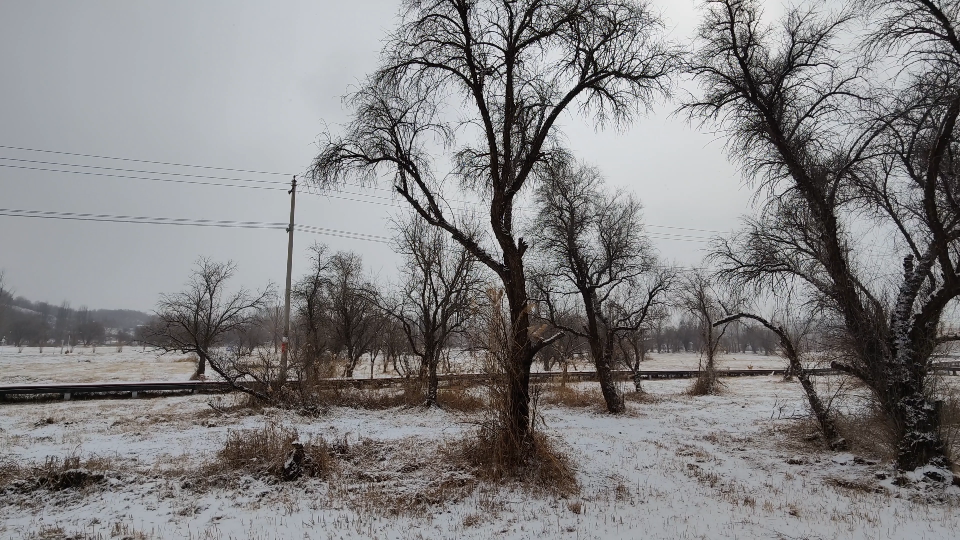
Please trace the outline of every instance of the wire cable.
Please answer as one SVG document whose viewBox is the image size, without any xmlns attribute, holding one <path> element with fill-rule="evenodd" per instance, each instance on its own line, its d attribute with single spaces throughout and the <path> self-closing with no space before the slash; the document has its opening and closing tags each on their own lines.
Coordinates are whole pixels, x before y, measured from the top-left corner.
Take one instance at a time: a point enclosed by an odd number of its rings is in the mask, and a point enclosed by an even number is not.
<svg viewBox="0 0 960 540">
<path fill-rule="evenodd" d="M 143 163 L 172 166 L 198 168 L 203 169 L 218 170 L 256 174 L 280 175 L 289 176 L 295 173 L 286 173 L 240 169 L 221 167 L 198 165 L 185 164 L 170 162 L 143 160 L 138 159 L 106 156 L 59 151 L 29 148 L 4 145 L 0 145 L 0 148 L 5 149 L 24 151 L 48 153 L 60 155 L 66 155 L 78 157 L 112 160 Z"/>
<path fill-rule="evenodd" d="M 0 208 L 0 216 L 68 220 L 109 222 L 116 223 L 130 223 L 166 225 L 237 228 L 260 229 L 285 229 L 288 224 L 276 222 L 262 222 L 215 220 L 142 216 L 133 216 L 102 214 L 12 209 Z"/>
<path fill-rule="evenodd" d="M 156 174 L 219 180 L 229 180 L 245 182 L 260 183 L 276 185 L 285 185 L 289 183 L 273 180 L 248 179 L 244 178 L 201 175 L 184 173 L 161 171 L 134 169 L 127 169 L 90 165 L 43 161 L 14 158 L 0 156 L 0 160 L 65 167 L 74 167 L 144 174 Z"/>
<path fill-rule="evenodd" d="M 1 160 L 65 167 L 73 167 L 135 173 L 234 181 L 268 185 L 262 186 L 231 184 L 164 178 L 145 177 L 83 171 L 64 170 L 1 164 L 0 167 L 47 172 L 96 176 L 217 187 L 230 187 L 287 191 L 286 182 L 269 180 L 201 175 L 185 173 L 115 168 L 92 165 L 62 163 L 7 157 L 0 157 Z M 287 173 L 179 163 L 70 152 L 5 145 L 0 145 L 0 149 L 45 153 L 70 156 L 169 166 L 259 174 L 292 176 L 293 173 Z M 385 206 L 404 207 L 402 203 L 390 197 L 365 193 L 357 193 L 335 189 L 328 192 L 316 192 L 306 189 L 302 192 L 315 196 L 327 197 L 355 202 Z M 649 231 L 651 238 L 666 240 L 705 241 L 710 240 L 700 237 L 663 232 Z M 477 208 L 477 203 L 452 199 L 447 202 L 451 210 L 470 212 Z M 719 234 L 726 234 L 722 231 L 687 227 L 646 224 L 647 227 Z M 392 189 L 357 185 L 366 189 L 393 192 Z M 354 197 L 365 197 L 387 202 L 359 199 Z M 449 202 L 462 203 L 452 206 Z M 656 238 L 653 234 L 662 235 Z"/>
<path fill-rule="evenodd" d="M 0 216 L 45 219 L 141 224 L 150 225 L 167 225 L 209 227 L 254 229 L 287 230 L 288 224 L 280 222 L 266 222 L 215 220 L 142 216 L 65 212 L 0 208 Z M 388 237 L 363 233 L 314 226 L 294 224 L 294 229 L 302 232 L 335 236 L 344 238 L 382 243 L 392 243 Z"/>
</svg>

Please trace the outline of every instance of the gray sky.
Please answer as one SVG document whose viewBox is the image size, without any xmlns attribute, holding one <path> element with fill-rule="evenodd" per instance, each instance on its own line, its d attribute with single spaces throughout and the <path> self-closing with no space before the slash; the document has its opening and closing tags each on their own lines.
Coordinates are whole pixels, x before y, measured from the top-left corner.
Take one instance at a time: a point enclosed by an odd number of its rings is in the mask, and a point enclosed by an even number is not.
<svg viewBox="0 0 960 540">
<path fill-rule="evenodd" d="M 334 127 L 347 119 L 340 97 L 375 67 L 382 39 L 395 25 L 399 0 L 363 0 L 355 2 L 285 1 L 24 2 L 0 2 L 0 145 L 167 162 L 289 173 L 303 171 L 316 151 L 316 139 L 325 124 Z M 108 308 L 152 309 L 159 292 L 178 290 L 199 255 L 238 263 L 238 283 L 255 289 L 270 280 L 283 283 L 287 240 L 283 231 L 154 226 L 0 217 L 0 265 L 16 293 L 32 299 Z M 751 197 L 733 166 L 724 157 L 721 139 L 697 131 L 668 113 L 676 106 L 670 103 L 625 131 L 597 132 L 590 124 L 569 116 L 563 128 L 569 144 L 582 159 L 600 167 L 611 184 L 632 188 L 644 203 L 648 231 L 705 236 L 709 233 L 662 228 L 677 227 L 726 231 L 735 228 Z M 0 208 L 163 217 L 276 222 L 287 221 L 289 201 L 284 191 L 218 188 L 0 167 Z M 297 199 L 299 224 L 388 236 L 389 207 L 303 195 Z M 47 162 L 287 181 L 289 177 L 179 168 L 0 148 L 0 157 Z M 312 234 L 297 234 L 294 276 L 305 271 L 307 245 L 316 240 L 361 253 L 371 270 L 389 278 L 397 262 L 388 245 Z M 677 39 L 688 39 L 696 23 L 695 0 L 658 1 Z M 684 264 L 698 263 L 703 243 L 661 239 L 653 241 L 664 258 Z M 7 159 L 0 164 L 24 167 L 63 168 Z M 101 170 L 105 173 L 132 176 L 152 175 Z"/>
</svg>

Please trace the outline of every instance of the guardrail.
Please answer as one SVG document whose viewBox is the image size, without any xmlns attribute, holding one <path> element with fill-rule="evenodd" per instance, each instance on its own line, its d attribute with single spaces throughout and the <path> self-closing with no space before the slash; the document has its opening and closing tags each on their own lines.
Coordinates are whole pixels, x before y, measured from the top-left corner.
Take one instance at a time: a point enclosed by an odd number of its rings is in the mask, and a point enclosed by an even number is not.
<svg viewBox="0 0 960 540">
<path fill-rule="evenodd" d="M 100 397 L 127 395 L 136 399 L 142 393 L 169 395 L 173 393 L 225 393 L 233 390 L 229 383 L 221 381 L 193 381 L 110 382 L 106 383 L 52 383 L 0 385 L 0 401 L 12 395 L 59 395 L 67 401 L 75 396 Z M 358 378 L 353 379 L 339 378 L 321 379 L 316 383 L 319 388 L 382 388 L 404 384 L 411 379 L 396 377 Z M 574 382 L 596 381 L 596 372 L 590 371 L 562 372 L 531 372 L 531 382 L 567 381 Z M 685 379 L 698 377 L 699 370 L 642 370 L 638 373 L 642 379 Z M 718 375 L 725 377 L 762 376 L 784 376 L 785 369 L 718 369 Z M 480 383 L 490 380 L 492 376 L 485 374 L 445 374 L 438 377 L 441 383 L 446 384 L 457 382 Z M 941 362 L 931 368 L 949 375 L 960 375 L 960 362 Z M 834 374 L 834 370 L 827 368 L 808 369 L 811 375 L 819 376 Z M 630 380 L 633 375 L 631 371 L 617 370 L 612 373 L 619 380 Z M 296 384 L 295 380 L 288 384 Z"/>
<path fill-rule="evenodd" d="M 136 398 L 143 392 L 161 395 L 175 393 L 224 393 L 232 390 L 229 383 L 221 381 L 193 381 L 110 382 L 104 383 L 39 383 L 7 385 L 0 385 L 0 400 L 12 395 L 58 395 L 67 400 L 79 395 L 104 397 L 108 396 L 125 395 Z M 323 388 L 380 388 L 404 384 L 411 379 L 396 377 L 352 379 L 339 378 L 318 380 L 316 385 Z M 596 372 L 590 371 L 565 372 L 531 372 L 531 382 L 542 382 L 566 380 L 571 382 L 596 381 Z M 699 374 L 699 370 L 644 370 L 639 372 L 641 379 L 658 379 L 694 378 Z M 784 375 L 784 369 L 725 370 L 720 368 L 718 375 L 727 377 Z M 488 374 L 445 374 L 438 377 L 441 383 L 464 382 L 479 383 L 492 379 Z M 632 378 L 632 371 L 618 370 L 612 373 L 619 381 Z M 810 374 L 815 375 L 834 373 L 829 369 L 811 369 Z"/>
</svg>

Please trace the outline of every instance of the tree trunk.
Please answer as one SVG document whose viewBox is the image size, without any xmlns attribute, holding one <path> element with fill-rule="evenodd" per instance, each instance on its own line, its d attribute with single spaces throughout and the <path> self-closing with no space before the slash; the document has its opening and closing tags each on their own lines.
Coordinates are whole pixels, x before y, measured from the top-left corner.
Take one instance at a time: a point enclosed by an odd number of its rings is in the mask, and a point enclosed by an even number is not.
<svg viewBox="0 0 960 540">
<path fill-rule="evenodd" d="M 914 267 L 911 259 L 904 262 L 905 275 L 891 317 L 890 347 L 892 352 L 884 366 L 885 386 L 879 389 L 885 405 L 897 428 L 898 436 L 897 467 L 902 470 L 912 470 L 927 464 L 939 467 L 949 467 L 945 444 L 940 432 L 940 404 L 931 401 L 924 391 L 929 359 L 934 351 L 936 343 L 936 324 L 929 321 L 939 321 L 940 316 L 923 319 L 920 314 L 914 315 L 914 304 L 924 281 L 926 272 L 932 264 L 932 259 L 922 259 L 918 267 Z"/>
<path fill-rule="evenodd" d="M 428 375 L 426 404 L 429 406 L 432 405 L 436 405 L 438 401 L 438 365 L 439 361 L 434 354 L 434 358 L 430 363 Z"/>
<path fill-rule="evenodd" d="M 828 410 L 818 396 L 807 371 L 796 361 L 791 358 L 791 368 L 787 370 L 795 372 L 807 397 L 810 406 L 817 420 L 828 446 L 832 450 L 845 450 L 847 447 L 847 443 L 838 433 L 834 422 Z"/>
<path fill-rule="evenodd" d="M 507 434 L 518 449 L 529 440 L 531 433 L 530 418 L 529 393 L 530 371 L 533 359 L 533 349 L 529 334 L 529 313 L 528 298 L 523 274 L 522 261 L 519 254 L 515 254 L 515 259 L 505 251 L 505 258 L 509 268 L 507 278 L 503 280 L 509 308 L 511 328 L 507 330 L 507 335 L 512 338 L 506 345 L 508 354 L 505 370 L 507 389 L 506 393 L 505 416 Z"/>
<path fill-rule="evenodd" d="M 205 372 L 207 360 L 207 356 L 205 352 L 201 351 L 198 354 L 198 362 L 196 372 L 195 374 L 198 378 L 204 376 Z"/>
<path fill-rule="evenodd" d="M 891 414 L 898 429 L 898 448 L 896 462 L 899 470 L 909 471 L 928 464 L 946 468 L 950 465 L 946 455 L 946 446 L 940 432 L 940 422 L 941 404 L 930 399 L 923 391 L 923 384 L 908 373 L 902 373 L 902 381 L 892 383 L 886 400 L 890 403 Z"/>
<path fill-rule="evenodd" d="M 601 389 L 608 411 L 613 414 L 621 414 L 625 409 L 623 398 L 619 391 L 613 378 L 611 366 L 612 352 L 612 344 L 610 339 L 605 348 L 596 359 L 595 364 L 597 374 Z"/>
</svg>

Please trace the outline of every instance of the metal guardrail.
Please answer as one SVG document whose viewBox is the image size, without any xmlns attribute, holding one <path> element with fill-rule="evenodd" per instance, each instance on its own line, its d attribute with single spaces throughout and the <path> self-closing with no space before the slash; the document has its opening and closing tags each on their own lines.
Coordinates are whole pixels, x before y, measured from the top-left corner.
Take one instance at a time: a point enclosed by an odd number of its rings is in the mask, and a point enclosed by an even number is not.
<svg viewBox="0 0 960 540">
<path fill-rule="evenodd" d="M 176 392 L 203 393 L 222 393 L 231 391 L 230 383 L 219 381 L 193 381 L 110 382 L 104 383 L 52 383 L 0 385 L 0 400 L 12 395 L 61 395 L 66 401 L 77 395 L 96 396 L 127 395 L 136 398 L 142 393 L 156 393 L 160 395 Z M 352 379 L 339 378 L 318 380 L 316 385 L 323 388 L 380 388 L 404 384 L 412 379 L 396 377 Z M 596 372 L 590 371 L 565 372 L 531 372 L 531 382 L 568 381 L 596 381 Z M 643 370 L 639 372 L 642 379 L 659 379 L 694 378 L 699 374 L 699 370 Z M 728 377 L 784 375 L 784 369 L 725 370 L 720 369 L 718 375 Z M 443 384 L 457 382 L 479 383 L 492 379 L 489 374 L 445 374 L 438 377 Z M 626 380 L 632 378 L 632 371 L 619 370 L 612 373 L 617 379 Z M 834 373 L 829 369 L 814 369 L 809 371 L 813 376 Z"/>
<path fill-rule="evenodd" d="M 52 383 L 0 385 L 0 400 L 12 395 L 59 395 L 68 400 L 77 395 L 102 396 L 128 395 L 134 398 L 145 392 L 162 395 L 178 392 L 201 393 L 224 393 L 232 390 L 229 383 L 221 381 L 192 381 L 111 382 L 103 383 Z M 395 377 L 349 379 L 343 378 L 320 379 L 316 384 L 321 388 L 380 388 L 401 385 L 412 379 Z M 531 372 L 531 382 L 567 381 L 576 382 L 596 381 L 596 372 L 590 371 L 562 372 Z M 698 377 L 699 370 L 642 370 L 638 373 L 642 379 L 685 379 Z M 718 375 L 726 377 L 765 376 L 784 376 L 785 369 L 719 369 Z M 441 383 L 448 384 L 457 382 L 478 383 L 490 380 L 492 376 L 485 374 L 445 374 L 438 377 Z M 960 375 L 960 362 L 942 362 L 932 366 L 933 370 L 943 372 L 948 375 Z M 818 376 L 836 374 L 835 370 L 826 367 L 807 370 L 812 375 Z M 630 380 L 633 375 L 631 371 L 617 370 L 612 373 L 619 380 Z"/>
</svg>

